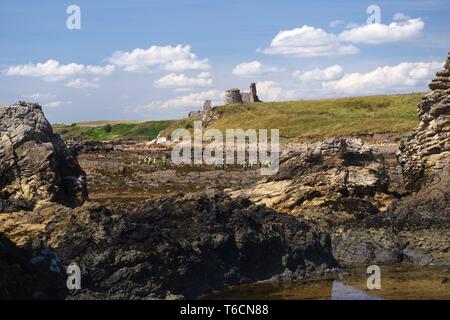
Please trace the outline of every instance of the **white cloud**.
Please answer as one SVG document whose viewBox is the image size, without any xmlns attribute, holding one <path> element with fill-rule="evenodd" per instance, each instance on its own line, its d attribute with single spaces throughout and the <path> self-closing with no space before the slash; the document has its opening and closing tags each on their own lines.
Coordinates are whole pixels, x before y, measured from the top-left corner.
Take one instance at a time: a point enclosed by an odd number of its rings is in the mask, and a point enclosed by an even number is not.
<svg viewBox="0 0 450 320">
<path fill-rule="evenodd" d="M 347 25 L 348 30 L 343 31 L 339 34 L 329 33 L 320 28 L 305 25 L 299 28 L 281 31 L 273 38 L 269 47 L 257 50 L 260 52 L 271 55 L 282 55 L 301 58 L 306 57 L 330 56 L 355 54 L 359 53 L 359 49 L 352 44 L 364 43 L 365 44 L 379 44 L 396 42 L 414 39 L 420 36 L 425 25 L 423 21 L 419 18 L 405 20 L 408 16 L 401 14 L 397 14 L 394 18 L 402 20 L 400 21 L 395 21 L 387 25 L 383 24 L 373 24 L 361 25 L 351 24 Z M 332 26 L 336 26 L 341 25 L 341 21 L 336 20 L 331 23 Z"/>
<path fill-rule="evenodd" d="M 100 86 L 98 82 L 100 80 L 97 78 L 92 81 L 90 81 L 86 79 L 81 78 L 77 78 L 68 82 L 65 86 L 72 88 L 80 89 L 89 88 L 99 88 Z"/>
<path fill-rule="evenodd" d="M 299 80 L 304 81 L 326 81 L 333 80 L 337 79 L 341 77 L 343 73 L 343 68 L 339 65 L 334 65 L 323 69 L 316 68 L 312 70 L 306 71 L 302 71 L 298 70 L 293 73 L 293 77 Z"/>
<path fill-rule="evenodd" d="M 345 23 L 345 21 L 343 20 L 334 20 L 330 22 L 329 26 L 332 28 L 336 28 L 344 25 Z"/>
<path fill-rule="evenodd" d="M 47 81 L 53 81 L 62 80 L 74 75 L 85 74 L 108 75 L 114 72 L 115 67 L 111 65 L 103 66 L 95 66 L 72 63 L 68 64 L 62 64 L 56 60 L 51 59 L 43 63 L 18 65 L 9 67 L 6 71 L 6 75 L 11 76 L 25 76 L 42 78 Z"/>
<path fill-rule="evenodd" d="M 224 92 L 214 89 L 202 92 L 192 93 L 188 95 L 181 96 L 171 99 L 164 101 L 153 101 L 145 105 L 139 106 L 128 106 L 124 108 L 124 113 L 141 113 L 141 114 L 152 111 L 170 108 L 175 109 L 185 109 L 198 108 L 202 106 L 205 100 L 211 100 L 213 105 L 223 105 Z"/>
<path fill-rule="evenodd" d="M 210 77 L 209 72 L 202 72 L 196 77 L 189 77 L 184 74 L 180 74 L 172 73 L 164 76 L 154 82 L 154 86 L 158 88 L 179 88 L 186 89 L 196 87 L 210 87 L 213 85 L 213 81 Z"/>
<path fill-rule="evenodd" d="M 145 49 L 137 48 L 129 52 L 116 51 L 111 57 L 107 59 L 111 64 L 121 67 L 126 71 L 133 72 L 151 72 L 154 67 L 161 67 L 169 71 L 202 70 L 208 70 L 210 66 L 207 59 L 199 60 L 195 54 L 191 52 L 191 46 L 187 45 L 167 46 L 155 46 Z"/>
<path fill-rule="evenodd" d="M 399 22 L 393 22 L 388 25 L 382 24 L 369 24 L 353 28 L 349 30 L 346 30 L 339 34 L 339 39 L 343 41 L 355 43 L 375 44 L 379 44 L 395 42 L 413 39 L 421 35 L 421 33 L 424 28 L 424 22 L 419 18 L 415 19 Z"/>
<path fill-rule="evenodd" d="M 244 77 L 252 77 L 259 76 L 275 72 L 279 72 L 283 70 L 282 69 L 274 67 L 269 67 L 262 64 L 261 62 L 257 61 L 254 61 L 250 62 L 245 62 L 238 65 L 232 70 L 232 73 L 237 76 Z"/>
<path fill-rule="evenodd" d="M 394 14 L 393 19 L 393 21 L 402 21 L 411 19 L 412 18 L 408 16 L 403 13 L 399 12 L 399 13 Z"/>
<path fill-rule="evenodd" d="M 61 107 L 61 106 L 73 104 L 72 103 L 71 101 L 64 101 L 56 100 L 58 101 L 54 101 L 47 103 L 44 104 L 44 107 L 55 108 Z"/>
<path fill-rule="evenodd" d="M 277 83 L 273 81 L 262 81 L 257 83 L 256 84 L 259 98 L 263 101 L 267 102 L 278 101 L 293 99 L 296 97 L 295 91 L 291 90 L 285 89 Z"/>
<path fill-rule="evenodd" d="M 430 62 L 416 62 L 414 63 L 404 62 L 394 66 L 389 66 L 379 67 L 372 71 L 365 73 L 352 73 L 344 75 L 341 79 L 323 83 L 323 88 L 327 90 L 332 90 L 339 94 L 361 94 L 386 93 L 405 92 L 405 89 L 416 89 L 420 90 L 425 88 L 427 84 L 434 74 L 442 68 L 443 63 L 435 61 Z"/>
<path fill-rule="evenodd" d="M 297 57 L 306 57 L 323 56 L 342 55 L 355 54 L 359 52 L 359 49 L 352 45 L 344 44 L 341 43 L 336 35 L 331 33 L 330 34 L 321 29 L 305 25 L 300 28 L 289 30 L 285 30 L 278 33 L 273 39 L 269 47 L 261 50 L 262 53 L 273 55 L 283 55 Z"/>
</svg>

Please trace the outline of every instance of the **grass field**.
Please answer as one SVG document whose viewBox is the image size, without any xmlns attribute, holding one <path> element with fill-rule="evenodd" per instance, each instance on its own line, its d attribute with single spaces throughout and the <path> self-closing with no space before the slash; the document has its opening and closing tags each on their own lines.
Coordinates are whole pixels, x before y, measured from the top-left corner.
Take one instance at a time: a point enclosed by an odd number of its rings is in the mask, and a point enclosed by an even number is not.
<svg viewBox="0 0 450 320">
<path fill-rule="evenodd" d="M 388 133 L 400 136 L 412 130 L 418 124 L 417 113 L 417 105 L 423 93 L 399 95 L 373 96 L 332 99 L 261 103 L 249 105 L 228 105 L 214 108 L 220 115 L 220 119 L 216 121 L 209 127 L 219 129 L 225 132 L 226 128 L 257 129 L 264 128 L 268 129 L 279 128 L 281 137 L 292 138 L 306 138 L 315 140 L 333 136 L 346 136 L 378 134 Z M 174 129 L 181 128 L 191 129 L 195 120 L 201 121 L 201 118 L 187 118 L 179 120 L 155 121 L 141 122 L 137 121 L 125 122 L 116 121 L 112 122 L 102 121 L 85 122 L 74 125 L 54 125 L 55 131 L 63 134 L 66 139 L 91 140 L 153 140 L 161 130 L 162 136 L 169 136 Z"/>
<path fill-rule="evenodd" d="M 263 128 L 271 129 L 276 128 L 280 129 L 280 135 L 289 138 L 306 138 L 319 139 L 332 136 L 345 136 L 391 133 L 401 135 L 413 129 L 418 124 L 417 113 L 417 105 L 423 93 L 383 96 L 372 96 L 332 99 L 263 103 L 248 105 L 228 105 L 215 108 L 220 115 L 220 119 L 213 123 L 209 128 L 216 128 L 225 132 L 226 128 L 258 129 Z M 175 128 L 184 128 L 193 120 L 185 119 L 180 122 L 176 122 L 163 131 L 162 135 L 170 135 L 171 130 Z"/>
<path fill-rule="evenodd" d="M 128 122 L 113 121 L 109 122 L 105 121 L 101 121 L 77 123 L 70 125 L 52 125 L 55 132 L 62 134 L 65 139 L 86 140 L 96 140 L 100 141 L 113 140 L 152 140 L 156 138 L 160 131 L 165 129 L 175 121 L 168 120 L 166 121 L 156 121 L 140 122 L 136 121 Z"/>
</svg>

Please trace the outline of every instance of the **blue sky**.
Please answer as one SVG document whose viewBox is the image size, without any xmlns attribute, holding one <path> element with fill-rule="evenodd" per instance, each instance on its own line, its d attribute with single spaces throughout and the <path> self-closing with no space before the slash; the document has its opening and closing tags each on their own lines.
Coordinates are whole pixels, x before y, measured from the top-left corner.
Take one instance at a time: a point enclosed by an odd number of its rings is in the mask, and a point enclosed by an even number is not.
<svg viewBox="0 0 450 320">
<path fill-rule="evenodd" d="M 39 101 L 51 122 L 73 122 L 86 120 L 151 119 L 168 119 L 184 117 L 188 111 L 200 108 L 203 100 L 207 98 L 220 105 L 223 90 L 233 87 L 247 89 L 250 82 L 257 82 L 260 95 L 265 101 L 306 99 L 344 96 L 414 92 L 426 90 L 426 85 L 445 59 L 450 49 L 448 18 L 450 14 L 450 1 L 420 1 L 408 0 L 386 1 L 258 1 L 254 0 L 122 1 L 3 1 L 0 5 L 0 103 L 7 104 L 20 100 Z M 81 8 L 81 30 L 68 30 L 66 8 L 73 4 Z M 367 7 L 374 4 L 380 8 L 381 20 L 376 26 L 367 26 Z"/>
</svg>

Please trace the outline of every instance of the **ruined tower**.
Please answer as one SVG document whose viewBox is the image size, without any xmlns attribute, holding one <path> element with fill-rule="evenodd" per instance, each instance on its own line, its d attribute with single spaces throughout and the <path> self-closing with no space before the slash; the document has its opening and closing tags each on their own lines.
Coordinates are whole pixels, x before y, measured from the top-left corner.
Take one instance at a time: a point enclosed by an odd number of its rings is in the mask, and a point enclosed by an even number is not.
<svg viewBox="0 0 450 320">
<path fill-rule="evenodd" d="M 235 88 L 231 89 L 230 89 L 225 92 L 225 101 L 224 101 L 226 105 L 229 104 L 242 104 L 243 102 L 241 94 L 239 89 Z"/>
<path fill-rule="evenodd" d="M 251 83 L 250 87 L 250 91 L 241 93 L 239 89 L 233 88 L 235 89 L 230 89 L 225 92 L 225 104 L 248 104 L 262 102 L 258 97 L 257 92 L 256 85 L 255 83 Z"/>
</svg>

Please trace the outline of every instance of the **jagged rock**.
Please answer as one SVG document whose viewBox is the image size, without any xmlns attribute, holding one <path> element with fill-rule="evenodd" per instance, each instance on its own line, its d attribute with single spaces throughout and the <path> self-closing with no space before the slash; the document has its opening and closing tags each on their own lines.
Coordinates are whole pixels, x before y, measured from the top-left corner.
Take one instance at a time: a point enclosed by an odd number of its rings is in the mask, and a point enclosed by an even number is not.
<svg viewBox="0 0 450 320">
<path fill-rule="evenodd" d="M 405 139 L 401 141 L 397 155 L 402 166 L 406 184 L 406 188 L 412 191 L 418 191 L 421 187 L 439 177 L 443 171 L 450 171 L 450 66 L 450 53 L 443 71 L 437 73 L 437 77 L 433 79 L 429 86 L 432 91 L 423 97 L 418 106 L 418 114 L 420 122 L 414 132 Z"/>
<path fill-rule="evenodd" d="M 47 248 L 43 248 L 36 255 L 30 250 L 18 247 L 0 232 L 0 300 L 11 299 L 63 299 L 66 295 L 65 284 L 59 268 L 59 262 L 54 252 Z"/>
<path fill-rule="evenodd" d="M 31 209 L 38 200 L 60 201 L 68 205 L 80 205 L 87 196 L 85 176 L 76 159 L 67 147 L 60 136 L 53 133 L 51 125 L 44 116 L 40 105 L 32 103 L 19 102 L 15 105 L 0 107 L 0 212 L 13 211 L 22 208 Z"/>
<path fill-rule="evenodd" d="M 423 265 L 450 265 L 450 201 L 448 194 L 450 187 L 450 176 L 448 172 L 442 174 L 440 181 L 429 184 L 417 193 L 406 197 L 392 206 L 387 213 L 374 215 L 359 222 L 344 226 L 333 235 L 333 254 L 339 261 L 347 263 L 391 263 L 406 262 Z"/>
<path fill-rule="evenodd" d="M 418 107 L 418 112 L 420 123 L 414 132 L 401 142 L 397 156 L 402 167 L 406 188 L 410 190 L 412 194 L 395 203 L 386 214 L 374 216 L 366 219 L 357 225 L 346 226 L 333 235 L 333 251 L 336 258 L 344 262 L 385 263 L 405 261 L 417 264 L 431 264 L 450 265 L 450 91 L 449 86 L 450 54 L 443 71 L 437 73 L 437 77 L 431 82 L 430 87 L 433 91 L 424 96 Z"/>
<path fill-rule="evenodd" d="M 311 145 L 304 151 L 296 151 L 286 154 L 280 161 L 279 173 L 251 188 L 234 193 L 239 194 L 244 193 L 257 203 L 263 203 L 277 210 L 304 217 L 308 219 L 332 225 L 336 225 L 344 221 L 361 218 L 379 211 L 392 201 L 392 197 L 386 193 L 388 182 L 388 178 L 383 158 L 374 154 L 372 150 L 364 145 L 361 139 L 347 138 L 332 138 Z"/>
<path fill-rule="evenodd" d="M 23 232 L 17 233 L 11 217 L 5 231 L 8 237 L 28 247 L 41 241 L 57 252 L 63 266 L 75 262 L 81 267 L 82 291 L 73 293 L 72 299 L 99 298 L 106 299 L 137 299 L 181 297 L 192 298 L 211 290 L 218 290 L 230 285 L 267 279 L 287 272 L 303 278 L 337 266 L 331 252 L 331 241 L 329 235 L 295 217 L 278 213 L 268 208 L 255 205 L 245 198 L 233 199 L 222 193 L 204 192 L 198 194 L 174 195 L 154 198 L 140 204 L 131 204 L 112 210 L 87 202 L 81 207 L 72 209 L 56 204 L 47 204 L 34 210 L 34 216 L 13 214 L 17 216 L 16 223 L 33 230 L 33 223 L 45 229 L 34 234 L 41 240 L 23 239 Z"/>
<path fill-rule="evenodd" d="M 202 127 L 206 128 L 207 127 L 216 121 L 220 119 L 221 115 L 220 110 L 219 112 L 218 108 L 213 108 L 203 113 L 202 122 Z"/>
</svg>

